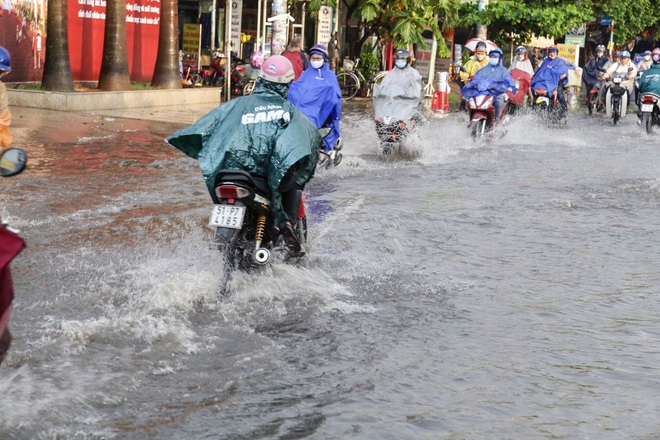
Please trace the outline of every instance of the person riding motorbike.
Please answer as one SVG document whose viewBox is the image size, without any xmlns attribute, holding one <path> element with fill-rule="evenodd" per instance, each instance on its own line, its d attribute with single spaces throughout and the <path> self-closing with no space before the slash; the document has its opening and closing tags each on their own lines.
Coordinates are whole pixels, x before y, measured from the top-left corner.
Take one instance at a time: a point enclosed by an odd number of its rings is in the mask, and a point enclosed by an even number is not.
<svg viewBox="0 0 660 440">
<path fill-rule="evenodd" d="M 310 65 L 302 74 L 297 81 L 291 83 L 288 94 L 288 100 L 293 104 L 314 123 L 317 128 L 326 127 L 331 129 L 330 133 L 323 138 L 324 144 L 320 152 L 327 155 L 333 148 L 340 137 L 340 125 L 342 106 L 342 95 L 336 75 L 329 69 L 329 55 L 325 45 L 314 45 L 310 51 Z"/>
<path fill-rule="evenodd" d="M 527 53 L 527 49 L 523 46 L 518 46 L 515 51 L 516 55 L 513 60 L 509 68 L 509 71 L 516 69 L 519 69 L 529 73 L 530 77 L 534 75 L 534 70 L 531 62 L 528 57 Z"/>
<path fill-rule="evenodd" d="M 12 140 L 12 136 L 10 128 L 11 120 L 11 114 L 8 105 L 8 100 L 5 84 L 0 80 L 0 152 L 11 144 Z M 0 79 L 11 72 L 11 60 L 9 52 L 4 47 L 0 46 Z"/>
<path fill-rule="evenodd" d="M 645 93 L 652 93 L 660 96 L 660 49 L 654 49 L 652 56 L 652 66 L 643 73 L 639 81 L 639 92 L 640 96 Z M 640 119 L 642 115 L 641 108 L 637 113 Z"/>
<path fill-rule="evenodd" d="M 602 78 L 611 63 L 610 59 L 605 54 L 606 49 L 604 45 L 598 45 L 596 48 L 596 56 L 587 63 L 583 72 L 583 80 L 586 86 L 586 91 L 588 95 L 592 89 L 599 90 L 602 85 Z"/>
<path fill-rule="evenodd" d="M 608 68 L 603 76 L 604 81 L 616 76 L 622 76 L 623 80 L 620 85 L 626 88 L 628 96 L 628 105 L 634 96 L 634 81 L 637 73 L 635 64 L 630 61 L 631 55 L 626 49 L 620 53 L 620 61 L 612 63 Z M 604 102 L 605 91 L 606 87 L 601 87 L 599 98 L 601 98 L 601 102 Z"/>
<path fill-rule="evenodd" d="M 462 95 L 467 99 L 482 94 L 489 94 L 494 96 L 495 121 L 499 121 L 504 104 L 505 95 L 507 90 L 513 89 L 515 94 L 516 89 L 515 82 L 508 70 L 502 64 L 502 50 L 499 48 L 493 48 L 489 54 L 489 65 L 479 70 L 475 75 L 472 81 L 461 90 Z"/>
<path fill-rule="evenodd" d="M 222 169 L 235 169 L 266 178 L 272 194 L 272 208 L 277 232 L 285 238 L 288 247 L 295 252 L 300 252 L 301 246 L 292 227 L 299 211 L 298 192 L 313 177 L 319 156 L 318 152 L 322 144 L 322 139 L 318 131 L 308 118 L 285 99 L 295 73 L 291 61 L 280 55 L 274 55 L 264 61 L 260 76 L 256 81 L 253 94 L 232 100 L 217 107 L 192 125 L 182 129 L 168 137 L 166 141 L 198 161 L 213 201 L 219 203 L 214 190 L 216 174 Z"/>
<path fill-rule="evenodd" d="M 465 65 L 461 67 L 457 81 L 458 84 L 461 89 L 473 79 L 474 75 L 482 68 L 489 64 L 487 46 L 485 42 L 479 42 L 476 46 L 474 55 L 469 58 Z M 464 97 L 460 104 L 460 110 L 463 111 L 466 109 L 466 101 Z"/>
<path fill-rule="evenodd" d="M 375 84 L 373 91 L 373 100 L 375 112 L 375 121 L 377 125 L 382 122 L 382 118 L 389 117 L 400 122 L 400 129 L 409 129 L 421 120 L 421 112 L 423 107 L 424 93 L 422 78 L 418 71 L 410 65 L 411 56 L 409 51 L 405 49 L 397 49 L 394 54 L 395 68 L 389 71 L 380 84 Z"/>
<path fill-rule="evenodd" d="M 645 71 L 649 69 L 653 64 L 652 57 L 652 51 L 648 50 L 646 50 L 643 54 L 643 58 L 636 66 L 638 74 L 640 74 Z"/>
<path fill-rule="evenodd" d="M 539 89 L 545 89 L 550 97 L 556 92 L 561 112 L 561 118 L 567 118 L 568 108 L 563 91 L 563 87 L 568 81 L 568 66 L 564 60 L 558 57 L 558 47 L 554 45 L 547 48 L 548 56 L 543 62 L 532 79 L 531 87 L 532 91 Z"/>
</svg>

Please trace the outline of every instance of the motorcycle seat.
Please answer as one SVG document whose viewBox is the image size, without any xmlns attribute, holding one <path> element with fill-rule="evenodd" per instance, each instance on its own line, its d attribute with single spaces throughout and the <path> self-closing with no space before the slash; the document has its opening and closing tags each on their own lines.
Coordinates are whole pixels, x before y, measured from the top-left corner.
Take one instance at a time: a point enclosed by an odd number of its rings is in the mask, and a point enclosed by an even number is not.
<svg viewBox="0 0 660 440">
<path fill-rule="evenodd" d="M 271 196 L 271 191 L 266 177 L 258 175 L 254 175 L 242 170 L 230 169 L 223 169 L 218 171 L 215 178 L 215 185 L 217 186 L 221 183 L 232 183 L 257 189 L 261 193 L 267 196 Z"/>
</svg>

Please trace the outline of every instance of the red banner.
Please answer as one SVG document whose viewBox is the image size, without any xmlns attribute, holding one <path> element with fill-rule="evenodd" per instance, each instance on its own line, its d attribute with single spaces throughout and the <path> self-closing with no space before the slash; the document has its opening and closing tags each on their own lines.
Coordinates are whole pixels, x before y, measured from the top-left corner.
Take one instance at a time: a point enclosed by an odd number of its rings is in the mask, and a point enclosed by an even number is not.
<svg viewBox="0 0 660 440">
<path fill-rule="evenodd" d="M 69 39 L 71 67 L 74 81 L 98 81 L 102 60 L 105 24 L 106 0 L 69 0 L 68 5 Z M 126 16 L 127 52 L 130 76 L 132 81 L 151 81 L 153 73 L 157 54 L 160 16 L 160 0 L 126 0 Z"/>
</svg>

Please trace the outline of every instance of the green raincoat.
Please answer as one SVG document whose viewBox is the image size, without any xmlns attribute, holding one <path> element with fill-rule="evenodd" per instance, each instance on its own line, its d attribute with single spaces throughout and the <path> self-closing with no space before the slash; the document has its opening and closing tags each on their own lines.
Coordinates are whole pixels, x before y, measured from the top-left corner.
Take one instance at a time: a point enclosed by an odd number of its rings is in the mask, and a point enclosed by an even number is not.
<svg viewBox="0 0 660 440">
<path fill-rule="evenodd" d="M 293 177 L 298 185 L 303 185 L 313 177 L 323 139 L 314 125 L 286 99 L 289 86 L 258 79 L 253 94 L 230 101 L 214 109 L 195 123 L 169 136 L 166 141 L 198 161 L 208 189 L 214 202 L 219 203 L 214 191 L 215 176 L 222 169 L 238 169 L 267 178 L 272 194 L 273 208 L 277 225 L 287 220 L 281 204 L 281 195 L 278 190 L 281 181 L 286 172 L 295 165 Z"/>
</svg>

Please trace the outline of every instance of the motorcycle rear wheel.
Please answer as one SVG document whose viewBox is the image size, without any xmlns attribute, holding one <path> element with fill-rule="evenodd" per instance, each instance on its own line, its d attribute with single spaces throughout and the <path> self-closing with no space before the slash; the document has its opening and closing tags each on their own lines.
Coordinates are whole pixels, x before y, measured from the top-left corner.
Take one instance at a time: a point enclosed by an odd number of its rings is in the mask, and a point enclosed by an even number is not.
<svg viewBox="0 0 660 440">
<path fill-rule="evenodd" d="M 653 119 L 651 114 L 647 113 L 643 113 L 642 118 L 642 125 L 645 129 L 647 134 L 651 134 L 652 132 L 652 125 Z"/>
</svg>

